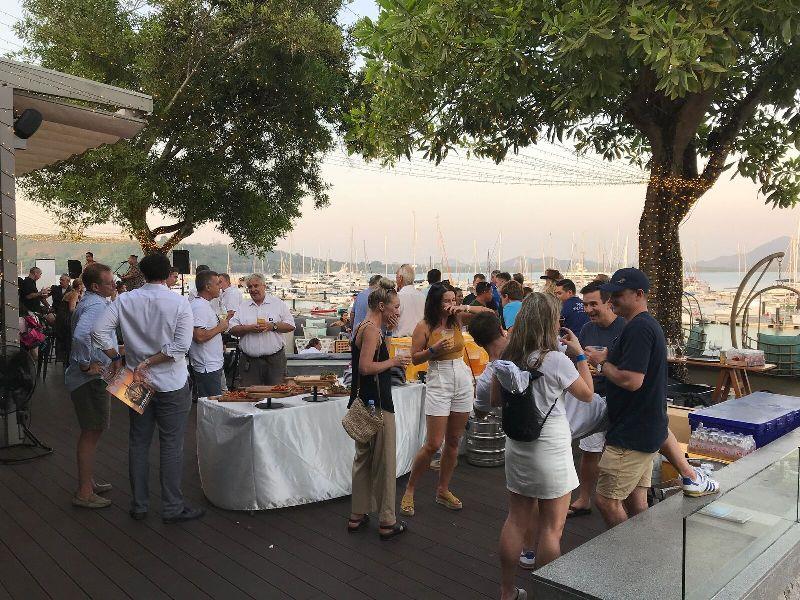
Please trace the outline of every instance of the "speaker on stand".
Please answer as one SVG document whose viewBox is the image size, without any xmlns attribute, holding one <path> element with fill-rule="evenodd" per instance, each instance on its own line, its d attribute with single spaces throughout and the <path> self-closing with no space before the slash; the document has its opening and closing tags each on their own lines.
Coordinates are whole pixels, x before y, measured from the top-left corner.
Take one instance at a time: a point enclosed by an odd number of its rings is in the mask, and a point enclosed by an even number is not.
<svg viewBox="0 0 800 600">
<path fill-rule="evenodd" d="M 68 270 L 68 274 L 71 279 L 77 278 L 81 276 L 83 268 L 81 261 L 77 260 L 67 260 Z"/>
<path fill-rule="evenodd" d="M 190 272 L 190 259 L 188 250 L 173 250 L 172 265 L 177 268 L 181 276 L 181 295 L 184 295 L 184 275 L 189 274 Z"/>
</svg>

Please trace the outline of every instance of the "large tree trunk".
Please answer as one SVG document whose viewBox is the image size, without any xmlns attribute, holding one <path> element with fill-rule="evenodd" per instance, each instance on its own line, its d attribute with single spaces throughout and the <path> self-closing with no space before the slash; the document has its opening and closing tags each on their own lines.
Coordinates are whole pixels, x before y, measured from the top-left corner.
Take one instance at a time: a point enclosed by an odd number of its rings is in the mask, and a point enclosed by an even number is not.
<svg viewBox="0 0 800 600">
<path fill-rule="evenodd" d="M 146 223 L 146 219 L 140 217 L 138 226 L 132 225 L 132 233 L 139 243 L 145 255 L 157 253 L 166 254 L 169 252 L 183 240 L 194 232 L 194 225 L 187 220 L 182 221 L 173 225 L 157 227 L 151 230 Z M 158 243 L 158 237 L 167 234 L 171 234 L 160 246 Z"/>
<path fill-rule="evenodd" d="M 639 262 L 641 270 L 645 272 L 651 283 L 649 310 L 662 326 L 669 342 L 677 342 L 682 339 L 681 322 L 683 287 L 683 263 L 680 243 L 679 228 L 690 207 L 703 194 L 695 179 L 685 179 L 669 174 L 667 169 L 661 169 L 656 166 L 651 172 L 645 203 L 639 226 Z"/>
</svg>

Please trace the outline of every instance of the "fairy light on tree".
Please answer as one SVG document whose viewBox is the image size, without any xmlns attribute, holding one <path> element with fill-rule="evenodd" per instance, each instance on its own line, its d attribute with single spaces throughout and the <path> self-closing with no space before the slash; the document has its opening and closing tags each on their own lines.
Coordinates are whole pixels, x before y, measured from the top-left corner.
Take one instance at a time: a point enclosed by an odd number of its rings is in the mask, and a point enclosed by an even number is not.
<svg viewBox="0 0 800 600">
<path fill-rule="evenodd" d="M 389 162 L 420 150 L 438 165 L 453 148 L 466 147 L 474 154 L 500 161 L 542 138 L 574 141 L 578 152 L 593 150 L 609 160 L 623 160 L 648 169 L 650 174 L 639 230 L 639 266 L 652 278 L 652 310 L 672 341 L 681 336 L 680 317 L 683 282 L 679 227 L 699 198 L 710 189 L 727 168 L 758 183 L 767 203 L 780 208 L 796 204 L 800 190 L 800 161 L 793 149 L 800 146 L 800 23 L 797 0 L 775 0 L 765 4 L 742 0 L 684 2 L 679 6 L 667 0 L 617 2 L 611 0 L 550 2 L 543 0 L 509 3 L 496 0 L 431 0 L 424 2 L 383 3 L 378 19 L 358 22 L 354 33 L 366 59 L 363 77 L 362 103 L 350 112 L 348 142 L 351 151 Z"/>
</svg>

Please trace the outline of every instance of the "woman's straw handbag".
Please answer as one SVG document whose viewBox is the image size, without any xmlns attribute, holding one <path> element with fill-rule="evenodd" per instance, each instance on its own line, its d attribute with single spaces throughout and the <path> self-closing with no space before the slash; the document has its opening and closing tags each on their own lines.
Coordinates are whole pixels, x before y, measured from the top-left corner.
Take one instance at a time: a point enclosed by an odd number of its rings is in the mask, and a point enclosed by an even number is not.
<svg viewBox="0 0 800 600">
<path fill-rule="evenodd" d="M 342 425 L 348 435 L 357 442 L 364 444 L 369 442 L 378 432 L 383 426 L 383 421 L 381 409 L 378 408 L 377 414 L 373 416 L 367 408 L 363 400 L 356 397 L 342 420 Z"/>
<path fill-rule="evenodd" d="M 383 422 L 380 398 L 380 386 L 377 375 L 375 375 L 376 388 L 378 393 L 377 414 L 373 416 L 367 408 L 367 403 L 359 397 L 360 391 L 361 375 L 357 374 L 358 386 L 352 396 L 348 410 L 342 420 L 342 425 L 348 435 L 357 442 L 364 444 L 369 442 L 383 426 Z M 380 345 L 375 354 L 375 361 L 380 349 Z"/>
</svg>

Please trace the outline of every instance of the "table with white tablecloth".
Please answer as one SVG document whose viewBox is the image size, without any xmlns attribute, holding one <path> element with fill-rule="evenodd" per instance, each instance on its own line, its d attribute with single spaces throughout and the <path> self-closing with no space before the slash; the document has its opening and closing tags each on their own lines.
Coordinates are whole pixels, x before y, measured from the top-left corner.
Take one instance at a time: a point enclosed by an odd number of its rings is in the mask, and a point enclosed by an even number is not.
<svg viewBox="0 0 800 600">
<path fill-rule="evenodd" d="M 209 501 L 222 508 L 234 510 L 258 510 L 285 507 L 342 497 L 351 494 L 351 473 L 355 442 L 343 431 L 341 420 L 347 409 L 347 398 L 335 398 L 319 403 L 305 402 L 301 396 L 274 400 L 283 404 L 285 408 L 262 410 L 247 402 L 222 403 L 202 398 L 198 401 L 197 422 L 197 452 L 202 488 Z M 425 385 L 416 383 L 392 388 L 397 434 L 397 473 L 399 477 L 410 471 L 414 456 L 422 444 L 425 436 L 424 397 Z"/>
</svg>

